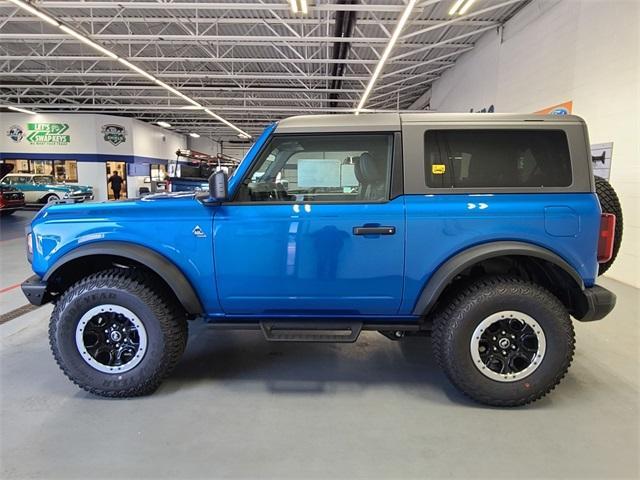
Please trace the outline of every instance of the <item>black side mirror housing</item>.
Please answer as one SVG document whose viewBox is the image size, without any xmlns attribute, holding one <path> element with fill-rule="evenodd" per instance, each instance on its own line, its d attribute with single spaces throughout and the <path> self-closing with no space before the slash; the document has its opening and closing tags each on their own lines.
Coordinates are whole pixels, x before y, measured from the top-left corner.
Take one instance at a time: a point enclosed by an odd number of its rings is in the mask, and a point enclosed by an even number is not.
<svg viewBox="0 0 640 480">
<path fill-rule="evenodd" d="M 209 186 L 209 193 L 210 201 L 217 201 L 217 202 L 226 200 L 228 195 L 228 176 L 224 171 L 220 170 L 215 172 L 210 176 L 208 180 Z"/>
</svg>

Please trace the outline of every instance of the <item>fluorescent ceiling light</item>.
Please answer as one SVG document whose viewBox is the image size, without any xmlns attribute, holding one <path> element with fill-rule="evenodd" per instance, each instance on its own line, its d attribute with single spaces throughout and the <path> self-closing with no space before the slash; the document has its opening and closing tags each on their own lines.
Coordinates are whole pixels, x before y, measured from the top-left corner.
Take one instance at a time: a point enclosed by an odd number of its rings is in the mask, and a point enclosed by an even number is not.
<svg viewBox="0 0 640 480">
<path fill-rule="evenodd" d="M 417 1 L 418 0 L 409 0 L 397 25 L 378 63 L 355 111 L 357 116 L 363 108 L 388 58 L 399 37 L 399 36 L 411 13 Z"/>
<path fill-rule="evenodd" d="M 190 132 L 189 135 L 190 137 L 195 138 L 200 138 L 200 135 L 199 134 L 194 132 Z"/>
<path fill-rule="evenodd" d="M 96 43 L 87 37 L 74 30 L 70 28 L 65 25 L 60 25 L 59 28 L 66 33 L 76 38 L 85 44 L 90 46 L 101 53 L 113 59 L 118 59 L 118 56 L 114 53 Z"/>
<path fill-rule="evenodd" d="M 232 128 L 247 138 L 251 138 L 251 135 L 250 135 L 218 115 L 213 112 L 209 109 L 205 107 L 204 112 L 215 118 L 221 122 Z"/>
<path fill-rule="evenodd" d="M 450 15 L 455 15 L 458 10 L 465 0 L 456 0 L 452 7 L 451 8 L 448 13 Z"/>
<path fill-rule="evenodd" d="M 6 106 L 6 108 L 10 109 L 10 110 L 22 113 L 34 115 L 38 113 L 18 107 L 12 106 Z"/>
<path fill-rule="evenodd" d="M 247 139 L 251 138 L 251 137 L 245 134 L 241 133 L 237 135 L 238 137 L 243 139 Z"/>
<path fill-rule="evenodd" d="M 22 0 L 9 0 L 9 1 L 50 24 L 59 28 L 66 33 L 70 35 L 104 55 L 119 62 L 128 68 L 160 86 L 174 95 L 179 97 L 191 105 L 186 108 L 193 109 L 204 109 L 207 113 L 226 125 L 243 134 L 250 138 L 250 135 L 213 112 L 202 105 L 197 101 L 164 82 L 141 68 L 125 59 L 120 57 L 115 53 L 95 42 L 90 38 L 83 34 L 63 24 L 53 17 L 33 6 L 29 2 Z M 306 14 L 306 0 L 299 0 Z M 293 0 L 292 6 L 297 1 Z M 26 111 L 26 113 L 35 113 Z"/>
<path fill-rule="evenodd" d="M 303 14 L 307 14 L 308 12 L 308 7 L 307 0 L 290 0 L 291 9 L 293 13 L 297 13 L 300 12 Z"/>
<path fill-rule="evenodd" d="M 8 0 L 21 8 L 29 12 L 50 24 L 54 26 L 60 26 L 60 24 L 57 20 L 41 11 L 35 8 L 28 3 L 24 1 L 20 0 Z"/>
<path fill-rule="evenodd" d="M 171 128 L 171 124 L 167 122 L 163 121 L 158 121 L 157 124 L 158 125 L 165 128 Z"/>
<path fill-rule="evenodd" d="M 118 61 L 130 69 L 154 82 L 155 82 L 156 78 L 152 75 L 145 71 L 139 67 L 133 64 L 127 60 L 122 58 L 118 58 Z"/>
<path fill-rule="evenodd" d="M 467 0 L 467 3 L 463 6 L 462 7 L 459 12 L 459 15 L 464 15 L 462 14 L 466 13 L 473 3 L 475 3 L 475 0 Z"/>
</svg>

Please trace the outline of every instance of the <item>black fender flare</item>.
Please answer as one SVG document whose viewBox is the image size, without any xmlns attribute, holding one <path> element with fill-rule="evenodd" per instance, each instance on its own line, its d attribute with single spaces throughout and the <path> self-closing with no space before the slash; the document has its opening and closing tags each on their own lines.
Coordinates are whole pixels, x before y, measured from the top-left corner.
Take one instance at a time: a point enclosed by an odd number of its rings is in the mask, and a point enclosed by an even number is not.
<svg viewBox="0 0 640 480">
<path fill-rule="evenodd" d="M 448 284 L 458 275 L 469 267 L 483 260 L 504 256 L 526 256 L 539 258 L 554 264 L 569 274 L 581 291 L 584 291 L 584 282 L 576 270 L 562 258 L 548 249 L 537 245 L 514 241 L 498 241 L 475 246 L 458 253 L 443 263 L 428 280 L 416 302 L 413 311 L 413 315 L 424 315 L 428 313 Z"/>
<path fill-rule="evenodd" d="M 154 250 L 140 245 L 125 242 L 113 241 L 103 241 L 80 246 L 63 255 L 51 266 L 42 278 L 45 282 L 61 267 L 70 261 L 85 257 L 96 255 L 110 255 L 129 259 L 144 265 L 153 271 L 165 281 L 174 293 L 179 301 L 188 313 L 194 315 L 202 314 L 203 310 L 200 300 L 193 287 L 182 271 L 172 262 Z"/>
</svg>

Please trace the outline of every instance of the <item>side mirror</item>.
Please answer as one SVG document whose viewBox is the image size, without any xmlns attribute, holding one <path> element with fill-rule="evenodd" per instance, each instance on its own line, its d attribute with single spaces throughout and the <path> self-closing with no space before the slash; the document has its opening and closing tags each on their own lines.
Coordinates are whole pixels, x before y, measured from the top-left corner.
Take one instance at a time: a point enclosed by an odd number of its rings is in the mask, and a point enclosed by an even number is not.
<svg viewBox="0 0 640 480">
<path fill-rule="evenodd" d="M 224 171 L 220 170 L 220 171 L 215 172 L 210 176 L 208 180 L 209 186 L 209 192 L 210 200 L 215 201 L 223 201 L 227 199 L 228 193 L 228 179 L 227 175 Z"/>
</svg>

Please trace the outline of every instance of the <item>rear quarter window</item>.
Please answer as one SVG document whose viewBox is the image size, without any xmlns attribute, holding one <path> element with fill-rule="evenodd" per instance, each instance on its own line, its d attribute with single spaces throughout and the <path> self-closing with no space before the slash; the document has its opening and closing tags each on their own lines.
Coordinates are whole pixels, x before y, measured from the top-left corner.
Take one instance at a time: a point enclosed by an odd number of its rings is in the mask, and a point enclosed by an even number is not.
<svg viewBox="0 0 640 480">
<path fill-rule="evenodd" d="M 561 130 L 493 130 L 466 129 L 462 130 L 427 130 L 424 136 L 425 168 L 425 182 L 429 188 L 510 188 L 543 187 L 569 187 L 572 183 L 571 161 L 566 133 Z"/>
</svg>

